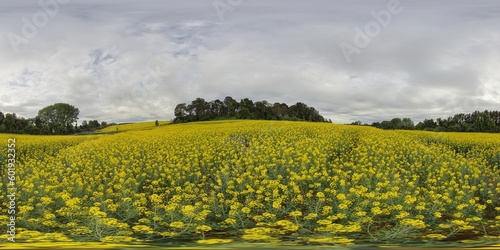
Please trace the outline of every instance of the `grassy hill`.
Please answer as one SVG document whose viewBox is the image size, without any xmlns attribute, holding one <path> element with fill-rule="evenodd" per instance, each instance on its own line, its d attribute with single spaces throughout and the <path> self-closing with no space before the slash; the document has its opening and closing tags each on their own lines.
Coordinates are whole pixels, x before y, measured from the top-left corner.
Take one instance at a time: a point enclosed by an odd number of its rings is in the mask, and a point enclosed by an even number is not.
<svg viewBox="0 0 500 250">
<path fill-rule="evenodd" d="M 150 130 L 156 128 L 155 123 L 155 121 L 149 121 L 145 122 L 142 122 L 132 123 L 113 125 L 96 131 L 97 134 L 102 133 L 111 133 L 122 132 L 131 131 Z M 159 121 L 159 126 L 163 126 L 168 125 L 172 122 L 168 121 Z"/>
</svg>

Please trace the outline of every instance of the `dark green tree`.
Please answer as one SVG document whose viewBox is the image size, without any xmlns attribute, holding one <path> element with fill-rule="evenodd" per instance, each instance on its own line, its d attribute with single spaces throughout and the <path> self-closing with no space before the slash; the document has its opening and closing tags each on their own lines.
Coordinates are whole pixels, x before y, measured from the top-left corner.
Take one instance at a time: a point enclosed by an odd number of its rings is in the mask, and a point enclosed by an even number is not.
<svg viewBox="0 0 500 250">
<path fill-rule="evenodd" d="M 186 103 L 180 103 L 179 105 L 178 103 L 174 110 L 174 113 L 175 117 L 174 122 L 184 122 L 186 121 L 187 111 Z"/>
<path fill-rule="evenodd" d="M 399 118 L 394 118 L 390 121 L 391 127 L 391 129 L 402 129 L 403 127 L 403 123 L 401 119 Z"/>
<path fill-rule="evenodd" d="M 212 119 L 223 116 L 221 115 L 223 107 L 223 103 L 218 99 L 217 99 L 213 101 L 212 100 L 209 104 L 210 108 L 210 115 L 211 119 Z"/>
<path fill-rule="evenodd" d="M 257 119 L 271 119 L 272 117 L 272 109 L 268 102 L 265 100 L 261 101 L 259 101 L 255 102 L 255 106 L 256 112 L 255 114 Z"/>
<path fill-rule="evenodd" d="M 282 106 L 279 102 L 275 102 L 277 103 L 274 103 L 272 108 L 273 110 L 273 112 L 277 120 L 283 120 L 286 113 L 285 109 L 284 111 Z"/>
<path fill-rule="evenodd" d="M 321 116 L 317 110 L 302 103 L 298 103 L 289 107 L 286 103 L 278 103 L 271 104 L 265 100 L 254 102 L 246 97 L 237 103 L 232 97 L 228 96 L 222 101 L 218 100 L 207 102 L 202 98 L 197 98 L 188 105 L 184 103 L 178 104 L 174 111 L 175 118 L 173 123 L 207 120 L 221 118 L 255 119 L 278 120 L 301 120 L 317 122 L 323 122 L 327 121 Z"/>
<path fill-rule="evenodd" d="M 409 130 L 413 130 L 415 126 L 414 127 L 414 122 L 410 119 L 412 118 L 403 118 L 402 121 L 402 129 Z"/>
<path fill-rule="evenodd" d="M 191 104 L 190 106 L 193 108 L 194 114 L 196 118 L 195 120 L 197 121 L 201 121 L 208 120 L 210 116 L 210 108 L 209 103 L 208 103 L 202 98 L 196 98 Z"/>
<path fill-rule="evenodd" d="M 88 123 L 89 129 L 91 130 L 95 130 L 99 128 L 100 126 L 100 122 L 99 124 L 98 120 L 90 120 Z"/>
<path fill-rule="evenodd" d="M 230 96 L 226 96 L 224 100 L 224 106 L 226 107 L 227 111 L 227 116 L 232 117 L 236 117 L 236 113 L 237 113 L 239 106 L 238 102 L 231 97 Z"/>
<path fill-rule="evenodd" d="M 488 113 L 488 111 L 484 111 L 486 112 L 481 112 L 478 114 L 477 114 L 475 122 L 475 130 L 478 132 L 492 132 L 496 130 L 495 124 L 491 118 Z"/>
<path fill-rule="evenodd" d="M 245 99 L 241 99 L 240 102 L 239 107 L 240 105 L 240 109 L 246 108 L 246 110 L 248 110 L 251 116 L 255 113 L 255 106 L 253 101 L 248 98 L 243 98 Z M 252 117 L 247 117 L 250 118 L 254 118 Z"/>
<path fill-rule="evenodd" d="M 88 124 L 87 120 L 83 120 L 80 126 L 80 129 L 85 131 L 88 130 L 89 127 Z"/>
<path fill-rule="evenodd" d="M 237 118 L 242 119 L 249 119 L 251 114 L 249 110 L 245 107 L 241 107 L 238 112 L 237 117 Z"/>
<path fill-rule="evenodd" d="M 13 133 L 17 133 L 18 131 L 16 124 L 17 117 L 15 113 L 8 113 L 6 114 L 2 124 L 4 132 L 3 130 L 2 132 Z"/>
</svg>

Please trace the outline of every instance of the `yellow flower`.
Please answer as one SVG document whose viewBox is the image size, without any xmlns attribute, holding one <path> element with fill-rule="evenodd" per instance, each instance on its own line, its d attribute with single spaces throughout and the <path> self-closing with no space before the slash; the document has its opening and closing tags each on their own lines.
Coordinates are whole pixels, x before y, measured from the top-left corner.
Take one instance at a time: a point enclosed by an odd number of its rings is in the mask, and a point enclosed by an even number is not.
<svg viewBox="0 0 500 250">
<path fill-rule="evenodd" d="M 298 217 L 302 216 L 302 212 L 297 210 L 296 211 L 290 212 L 289 215 L 293 217 Z"/>
<path fill-rule="evenodd" d="M 401 225 L 406 225 L 410 226 L 420 229 L 422 229 L 426 227 L 425 221 L 424 223 L 422 220 L 419 220 L 406 218 L 401 221 Z"/>
<path fill-rule="evenodd" d="M 361 217 L 367 216 L 365 215 L 368 214 L 364 211 L 358 211 L 357 213 L 356 211 L 356 216 Z"/>
<path fill-rule="evenodd" d="M 407 217 L 411 214 L 410 213 L 402 211 L 403 212 L 401 212 L 397 215 L 396 216 L 397 219 L 402 219 Z"/>
<path fill-rule="evenodd" d="M 102 218 L 107 216 L 107 214 L 99 209 L 98 207 L 91 207 L 89 211 L 91 215 L 95 216 L 96 217 L 100 217 Z"/>
<path fill-rule="evenodd" d="M 183 229 L 185 226 L 184 222 L 179 221 L 175 221 L 171 223 L 170 222 L 170 227 L 181 229 Z"/>
<path fill-rule="evenodd" d="M 187 216 L 189 217 L 193 217 L 194 215 L 195 207 L 191 205 L 186 205 L 181 208 L 182 213 Z"/>
<path fill-rule="evenodd" d="M 196 229 L 197 232 L 207 232 L 212 230 L 213 229 L 209 226 L 205 225 L 200 225 L 202 226 L 197 226 Z"/>
<path fill-rule="evenodd" d="M 347 204 L 341 203 L 343 204 L 339 204 L 338 208 L 339 206 L 339 209 L 346 210 L 344 209 L 348 209 L 349 206 Z"/>
<path fill-rule="evenodd" d="M 201 244 L 219 244 L 230 243 L 234 241 L 231 239 L 205 239 L 203 240 L 197 240 L 196 243 Z"/>
<path fill-rule="evenodd" d="M 236 220 L 232 218 L 229 218 L 223 221 L 227 224 L 228 224 L 232 225 L 237 223 L 237 221 Z"/>
<path fill-rule="evenodd" d="M 446 238 L 446 236 L 441 234 L 428 234 L 422 237 L 425 237 L 423 238 L 433 239 L 440 240 Z"/>
<path fill-rule="evenodd" d="M 309 213 L 308 215 L 303 218 L 306 220 L 312 220 L 318 217 L 318 214 L 316 213 Z"/>
<path fill-rule="evenodd" d="M 47 205 L 51 204 L 53 202 L 52 198 L 48 197 L 43 197 L 39 200 L 41 200 L 42 204 Z"/>
<path fill-rule="evenodd" d="M 273 219 L 271 218 L 275 218 L 275 215 L 271 213 L 267 212 L 264 212 L 262 215 L 263 217 Z"/>
<path fill-rule="evenodd" d="M 318 220 L 317 223 L 321 225 L 328 225 L 332 224 L 332 221 L 328 220 Z"/>
<path fill-rule="evenodd" d="M 242 213 L 246 214 L 250 214 L 251 210 L 251 209 L 247 207 L 244 207 L 241 209 Z"/>
<path fill-rule="evenodd" d="M 132 226 L 133 231 L 138 233 L 153 234 L 154 232 L 149 226 L 143 225 Z"/>
<path fill-rule="evenodd" d="M 52 220 L 56 218 L 56 216 L 54 214 L 50 213 L 45 213 L 44 216 L 45 219 L 48 220 Z"/>
<path fill-rule="evenodd" d="M 339 194 L 336 196 L 338 200 L 345 200 L 346 199 L 346 195 L 342 193 L 340 194 Z"/>
</svg>

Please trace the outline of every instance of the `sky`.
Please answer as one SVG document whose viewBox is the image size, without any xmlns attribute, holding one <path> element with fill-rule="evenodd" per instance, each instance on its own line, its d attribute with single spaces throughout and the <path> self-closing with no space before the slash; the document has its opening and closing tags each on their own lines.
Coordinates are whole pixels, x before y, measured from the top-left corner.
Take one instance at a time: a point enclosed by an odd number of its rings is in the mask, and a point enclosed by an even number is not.
<svg viewBox="0 0 500 250">
<path fill-rule="evenodd" d="M 417 122 L 427 118 L 447 117 L 459 113 L 469 113 L 475 110 L 500 110 L 500 1 L 428 0 L 204 0 L 175 1 L 170 0 L 1 0 L 0 5 L 0 111 L 28 118 L 33 117 L 44 107 L 59 102 L 68 103 L 80 109 L 79 120 L 95 120 L 110 122 L 126 122 L 172 119 L 175 106 L 201 97 L 208 101 L 231 96 L 235 99 L 249 98 L 255 101 L 284 102 L 290 105 L 300 101 L 319 110 L 320 114 L 336 123 L 359 121 L 364 123 L 408 117 Z"/>
</svg>

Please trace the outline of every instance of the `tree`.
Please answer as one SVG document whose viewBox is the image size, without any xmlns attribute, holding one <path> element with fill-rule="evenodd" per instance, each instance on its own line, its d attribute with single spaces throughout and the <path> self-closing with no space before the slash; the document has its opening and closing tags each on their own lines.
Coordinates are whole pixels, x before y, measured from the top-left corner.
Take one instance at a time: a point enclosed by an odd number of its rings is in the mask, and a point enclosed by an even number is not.
<svg viewBox="0 0 500 250">
<path fill-rule="evenodd" d="M 67 128 L 72 126 L 73 123 L 76 123 L 79 114 L 79 110 L 73 106 L 69 104 L 63 103 L 56 103 L 56 104 L 48 106 L 38 111 L 38 116 L 43 123 L 47 124 L 53 133 L 59 134 L 68 133 Z"/>
<path fill-rule="evenodd" d="M 95 130 L 99 128 L 100 126 L 100 122 L 99 124 L 98 120 L 90 120 L 88 123 L 89 129 L 91 130 Z"/>
<path fill-rule="evenodd" d="M 224 100 L 224 105 L 227 109 L 227 115 L 230 117 L 235 117 L 237 112 L 239 108 L 239 106 L 238 102 L 231 97 L 230 96 L 226 96 Z"/>
<path fill-rule="evenodd" d="M 244 107 L 250 114 L 250 115 L 255 113 L 255 106 L 253 102 L 253 101 L 248 98 L 243 98 L 245 99 L 241 99 L 240 102 L 239 107 L 240 105 L 240 112 Z M 247 118 L 251 118 L 253 117 L 249 117 Z"/>
<path fill-rule="evenodd" d="M 476 116 L 475 127 L 476 131 L 481 132 L 491 132 L 495 130 L 495 124 L 493 120 L 491 118 L 488 113 L 488 111 L 484 111 L 486 112 L 481 112 Z"/>
<path fill-rule="evenodd" d="M 433 129 L 436 128 L 437 124 L 433 119 L 425 119 L 423 122 L 424 129 L 427 128 Z"/>
<path fill-rule="evenodd" d="M 237 103 L 232 97 L 228 96 L 222 101 L 217 99 L 213 101 L 207 102 L 202 98 L 197 98 L 188 105 L 184 103 L 178 104 L 174 111 L 175 118 L 173 123 L 198 121 L 222 118 L 252 119 L 281 120 L 301 120 L 317 122 L 326 122 L 325 118 L 319 114 L 317 110 L 302 103 L 298 103 L 289 107 L 287 104 L 277 102 L 272 104 L 265 100 L 254 102 L 246 97 Z"/>
<path fill-rule="evenodd" d="M 18 117 L 20 118 L 15 119 L 15 126 L 17 131 L 15 132 L 18 133 L 27 133 L 29 125 L 29 120 L 26 119 L 22 117 Z"/>
<path fill-rule="evenodd" d="M 264 101 L 259 101 L 255 102 L 256 114 L 256 118 L 259 119 L 270 119 L 271 117 L 271 112 L 272 110 L 269 104 L 266 100 L 262 100 Z"/>
<path fill-rule="evenodd" d="M 83 120 L 80 126 L 80 129 L 83 130 L 88 130 L 89 126 L 88 127 L 88 122 L 85 120 Z"/>
<path fill-rule="evenodd" d="M 278 102 L 275 102 L 273 105 L 272 109 L 275 116 L 277 120 L 283 120 L 285 114 L 285 110 L 283 110 L 283 106 Z"/>
<path fill-rule="evenodd" d="M 159 121 L 157 119 L 155 122 L 155 126 L 159 126 Z"/>
<path fill-rule="evenodd" d="M 208 103 L 202 98 L 197 98 L 193 101 L 192 101 L 191 105 L 194 111 L 194 113 L 196 117 L 196 121 L 201 121 L 206 120 L 209 118 L 210 114 L 210 108 L 209 103 Z"/>
<path fill-rule="evenodd" d="M 5 113 L 5 117 L 3 121 L 4 131 L 1 132 L 13 133 L 17 133 L 16 120 L 17 118 L 15 113 L 9 114 L 11 113 L 7 113 L 6 115 Z"/>
<path fill-rule="evenodd" d="M 34 119 L 34 125 L 39 129 L 41 129 L 43 127 L 43 123 L 39 116 L 36 116 Z"/>
<path fill-rule="evenodd" d="M 245 107 L 241 107 L 239 111 L 238 110 L 237 118 L 242 119 L 246 119 L 250 118 L 250 114 L 249 110 Z"/>
<path fill-rule="evenodd" d="M 391 129 L 402 129 L 403 127 L 403 123 L 401 119 L 399 118 L 394 118 L 390 121 L 391 127 Z"/>
<path fill-rule="evenodd" d="M 381 122 L 380 127 L 383 129 L 393 129 L 392 125 L 390 121 L 385 121 L 385 120 Z"/>
<path fill-rule="evenodd" d="M 489 112 L 491 120 L 494 122 L 496 127 L 497 127 L 497 131 L 500 131 L 500 111 L 491 111 Z"/>
<path fill-rule="evenodd" d="M 1 111 L 0 114 L 0 125 L 2 125 L 4 118 L 5 118 L 3 113 Z"/>
<path fill-rule="evenodd" d="M 408 130 L 413 130 L 415 126 L 414 127 L 414 122 L 409 118 L 403 118 L 402 121 L 402 128 Z"/>
<path fill-rule="evenodd" d="M 213 119 L 221 116 L 223 104 L 219 99 L 216 99 L 216 100 L 209 102 L 210 110 L 210 115 L 211 119 Z"/>
</svg>

